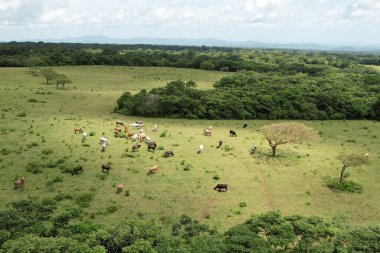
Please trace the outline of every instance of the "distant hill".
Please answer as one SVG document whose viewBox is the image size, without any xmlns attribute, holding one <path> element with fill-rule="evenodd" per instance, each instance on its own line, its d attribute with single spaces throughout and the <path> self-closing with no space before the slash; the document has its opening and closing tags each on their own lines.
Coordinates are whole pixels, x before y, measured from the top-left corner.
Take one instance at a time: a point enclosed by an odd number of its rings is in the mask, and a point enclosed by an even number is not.
<svg viewBox="0 0 380 253">
<path fill-rule="evenodd" d="M 267 43 L 248 40 L 249 41 L 230 41 L 211 38 L 192 39 L 190 38 L 148 38 L 144 37 L 127 39 L 123 38 L 115 38 L 98 35 L 89 35 L 91 36 L 71 37 L 60 39 L 47 39 L 41 41 L 48 42 L 82 43 L 116 44 L 139 44 L 162 45 L 198 46 L 211 46 L 228 47 L 251 48 L 263 48 L 286 49 L 318 50 L 335 51 L 347 51 L 370 52 L 380 52 L 380 46 L 331 46 L 312 43 L 288 43 L 284 44 L 276 43 Z"/>
</svg>

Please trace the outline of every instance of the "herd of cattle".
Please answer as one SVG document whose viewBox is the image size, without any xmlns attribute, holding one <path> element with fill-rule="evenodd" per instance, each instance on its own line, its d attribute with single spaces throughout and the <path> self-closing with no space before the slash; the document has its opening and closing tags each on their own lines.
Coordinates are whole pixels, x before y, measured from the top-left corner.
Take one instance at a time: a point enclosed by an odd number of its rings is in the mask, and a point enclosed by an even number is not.
<svg viewBox="0 0 380 253">
<path fill-rule="evenodd" d="M 116 128 L 113 129 L 115 137 L 119 137 L 122 132 L 120 126 L 124 127 L 125 138 L 130 139 L 133 141 L 139 140 L 141 142 L 146 142 L 148 151 L 155 152 L 157 145 L 149 136 L 147 136 L 144 130 L 144 122 L 138 121 L 129 125 L 125 125 L 122 121 L 116 121 Z M 99 140 L 99 144 L 101 145 L 101 151 L 105 152 L 107 148 L 111 143 L 106 137 L 102 136 Z M 84 127 L 78 127 L 74 129 L 74 134 L 82 134 L 82 144 L 87 140 L 87 134 L 84 130 Z M 14 181 L 14 189 L 24 186 L 25 180 L 24 176 Z M 71 174 L 73 176 L 77 174 L 83 173 L 83 167 L 79 165 L 72 169 Z M 219 192 L 222 190 L 227 191 L 228 187 L 228 184 L 218 184 L 213 188 Z M 158 172 L 158 167 L 159 166 L 155 165 L 148 168 L 147 175 L 151 175 Z M 106 173 L 110 173 L 111 166 L 107 164 L 101 164 L 101 171 Z M 212 127 L 210 126 L 203 130 L 203 135 L 208 136 L 212 136 Z M 174 152 L 170 150 L 164 152 L 163 157 L 167 158 L 174 156 Z M 142 145 L 138 143 L 132 146 L 132 152 L 137 152 Z M 116 191 L 119 193 L 124 189 L 125 185 L 121 183 L 116 186 Z M 237 137 L 237 134 L 235 130 L 230 130 L 228 134 L 232 137 Z M 129 127 L 140 130 L 138 134 L 129 131 Z M 198 154 L 202 153 L 204 148 L 203 144 L 200 144 Z M 216 148 L 220 148 L 224 142 L 221 139 L 217 144 Z M 151 131 L 154 132 L 158 130 L 158 126 L 157 124 L 152 127 Z M 256 152 L 256 146 L 254 145 L 251 151 L 251 154 Z M 243 124 L 243 128 L 247 128 L 247 124 Z"/>
</svg>

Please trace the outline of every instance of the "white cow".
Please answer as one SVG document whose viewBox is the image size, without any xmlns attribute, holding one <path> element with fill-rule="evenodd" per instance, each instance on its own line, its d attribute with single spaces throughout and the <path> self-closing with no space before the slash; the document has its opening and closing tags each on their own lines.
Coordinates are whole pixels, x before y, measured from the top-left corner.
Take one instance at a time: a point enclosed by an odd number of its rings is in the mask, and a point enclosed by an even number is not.
<svg viewBox="0 0 380 253">
<path fill-rule="evenodd" d="M 203 152 L 204 147 L 203 144 L 200 144 L 198 152 L 199 154 Z"/>
<path fill-rule="evenodd" d="M 135 134 L 131 137 L 132 141 L 136 141 L 138 138 L 139 137 L 138 134 Z"/>
<path fill-rule="evenodd" d="M 152 141 L 150 137 L 148 136 L 146 136 L 145 141 L 148 145 L 151 141 Z"/>
<path fill-rule="evenodd" d="M 145 126 L 144 125 L 143 123 L 133 123 L 129 125 L 135 128 L 139 128 L 139 129 Z"/>
<path fill-rule="evenodd" d="M 105 152 L 106 148 L 106 143 L 102 143 L 101 148 L 102 146 L 101 151 L 104 152 Z"/>
<path fill-rule="evenodd" d="M 86 132 L 83 132 L 82 135 L 82 142 L 85 142 L 87 137 L 87 136 Z"/>
<path fill-rule="evenodd" d="M 100 144 L 105 144 L 110 145 L 111 144 L 109 140 L 105 137 L 100 137 Z"/>
</svg>

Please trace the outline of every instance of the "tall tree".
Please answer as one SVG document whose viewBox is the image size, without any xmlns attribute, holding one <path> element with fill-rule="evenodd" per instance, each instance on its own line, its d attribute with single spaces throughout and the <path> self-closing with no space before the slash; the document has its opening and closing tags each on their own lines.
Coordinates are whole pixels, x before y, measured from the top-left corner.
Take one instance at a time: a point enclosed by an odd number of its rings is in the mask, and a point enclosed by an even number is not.
<svg viewBox="0 0 380 253">
<path fill-rule="evenodd" d="M 291 144 L 306 140 L 314 140 L 318 138 L 318 134 L 311 128 L 299 123 L 292 123 L 286 122 L 288 123 L 284 123 L 272 124 L 263 126 L 260 130 L 264 136 L 267 140 L 272 150 L 272 156 L 276 156 L 276 149 L 278 145 L 287 144 Z"/>
<path fill-rule="evenodd" d="M 66 83 L 70 83 L 72 82 L 66 75 L 62 74 L 57 74 L 55 77 L 56 84 L 56 88 L 58 88 L 59 85 L 61 85 L 61 89 L 63 89 Z"/>
<path fill-rule="evenodd" d="M 343 153 L 339 155 L 336 158 L 342 162 L 343 166 L 341 170 L 340 177 L 340 183 L 343 183 L 344 174 L 347 167 L 355 167 L 363 165 L 368 163 L 368 158 L 363 155 L 360 155 L 355 153 L 345 154 Z"/>
</svg>

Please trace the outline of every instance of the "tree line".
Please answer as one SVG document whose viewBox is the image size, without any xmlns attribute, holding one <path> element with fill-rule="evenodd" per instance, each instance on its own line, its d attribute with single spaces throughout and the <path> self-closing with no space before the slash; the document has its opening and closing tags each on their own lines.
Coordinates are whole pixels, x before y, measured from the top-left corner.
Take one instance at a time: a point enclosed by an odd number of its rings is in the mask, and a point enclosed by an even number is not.
<svg viewBox="0 0 380 253">
<path fill-rule="evenodd" d="M 348 70 L 338 70 L 331 67 L 316 76 L 303 73 L 294 74 L 245 72 L 222 78 L 214 84 L 214 89 L 208 90 L 197 90 L 194 81 L 185 82 L 180 80 L 170 82 L 164 87 L 156 88 L 149 91 L 144 89 L 133 95 L 129 92 L 125 92 L 117 101 L 115 112 L 130 115 L 152 117 L 166 117 L 196 119 L 303 119 L 307 120 L 350 119 L 380 119 L 379 96 L 380 75 L 376 72 L 369 69 L 359 67 Z"/>
<path fill-rule="evenodd" d="M 330 221 L 326 221 L 322 218 L 317 216 L 308 217 L 299 215 L 284 216 L 275 211 L 253 216 L 243 223 L 232 227 L 223 233 L 186 215 L 182 215 L 170 230 L 165 230 L 152 219 L 142 216 L 134 218 L 120 220 L 111 225 L 102 225 L 83 221 L 84 211 L 73 206 L 60 208 L 58 202 L 60 198 L 43 200 L 39 202 L 31 200 L 21 200 L 10 204 L 8 208 L 0 210 L 0 252 L 59 252 L 84 253 L 89 252 L 108 253 L 157 253 L 161 252 L 184 253 L 201 252 L 205 253 L 224 252 L 244 253 L 253 252 L 334 252 L 338 253 L 353 252 L 380 252 L 380 225 L 364 227 L 350 225 L 346 217 L 342 215 L 336 216 Z M 239 205 L 244 208 L 244 202 Z"/>
<path fill-rule="evenodd" d="M 81 44 L 69 43 L 55 43 L 12 42 L 8 43 L 0 43 L 0 67 L 22 67 L 76 65 L 107 65 L 130 66 L 148 66 L 169 67 L 229 71 L 250 70 L 263 73 L 278 72 L 291 74 L 298 73 L 317 74 L 329 66 L 342 69 L 351 68 L 357 64 L 363 64 L 380 65 L 380 54 L 363 54 L 351 52 L 334 52 L 268 49 L 249 49 L 222 47 L 215 47 L 144 45 Z"/>
</svg>

